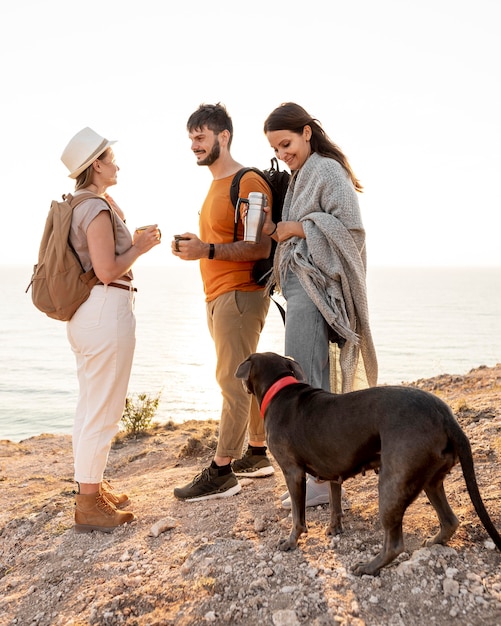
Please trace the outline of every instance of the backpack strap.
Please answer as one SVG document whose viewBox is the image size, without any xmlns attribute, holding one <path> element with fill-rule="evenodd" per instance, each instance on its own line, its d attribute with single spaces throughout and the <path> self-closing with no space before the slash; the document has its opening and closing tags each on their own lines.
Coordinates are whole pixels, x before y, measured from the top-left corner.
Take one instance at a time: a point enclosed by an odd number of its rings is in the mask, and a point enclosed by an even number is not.
<svg viewBox="0 0 501 626">
<path fill-rule="evenodd" d="M 116 242 L 117 238 L 117 233 L 116 214 L 110 203 L 103 197 L 92 192 L 85 192 L 75 197 L 71 194 L 63 194 L 62 198 L 71 206 L 72 212 L 76 206 L 85 200 L 93 198 L 101 200 L 106 203 L 110 210 L 110 217 L 112 225 L 114 241 Z M 79 257 L 68 236 L 68 244 L 72 250 L 81 266 L 83 272 L 84 269 Z M 87 272 L 87 274 L 94 273 L 93 268 Z"/>
<path fill-rule="evenodd" d="M 230 198 L 232 203 L 235 208 L 234 229 L 234 236 L 233 241 L 237 241 L 238 222 L 239 214 L 239 198 L 240 182 L 243 176 L 248 172 L 256 172 L 264 178 L 263 174 L 259 169 L 251 167 L 246 167 L 238 171 L 233 178 L 230 188 Z M 286 312 L 279 302 L 272 297 L 269 298 L 276 304 L 285 325 L 285 318 Z M 279 171 L 277 158 L 273 158 L 271 162 L 272 164 L 272 170 Z M 271 243 L 277 245 L 274 241 Z M 276 163 L 276 169 L 274 166 Z"/>
<path fill-rule="evenodd" d="M 230 198 L 233 205 L 235 209 L 234 220 L 234 234 L 233 241 L 237 241 L 238 224 L 240 203 L 239 202 L 240 182 L 242 178 L 246 173 L 250 172 L 254 172 L 262 176 L 261 170 L 251 167 L 246 167 L 239 170 L 235 175 L 232 181 L 230 188 Z"/>
<path fill-rule="evenodd" d="M 230 188 L 230 198 L 233 205 L 236 208 L 239 196 L 240 182 L 243 176 L 247 173 L 252 171 L 261 174 L 261 172 L 256 168 L 246 167 L 239 170 L 235 175 L 232 181 Z"/>
<path fill-rule="evenodd" d="M 108 200 L 102 196 L 91 192 L 84 192 L 76 196 L 71 195 L 73 194 L 63 194 L 63 199 L 67 201 L 73 210 L 79 204 L 85 200 L 93 198 L 101 200 L 106 203 L 110 210 L 110 216 L 112 224 L 114 238 L 116 242 L 117 236 L 117 232 L 116 215 L 114 210 Z"/>
</svg>

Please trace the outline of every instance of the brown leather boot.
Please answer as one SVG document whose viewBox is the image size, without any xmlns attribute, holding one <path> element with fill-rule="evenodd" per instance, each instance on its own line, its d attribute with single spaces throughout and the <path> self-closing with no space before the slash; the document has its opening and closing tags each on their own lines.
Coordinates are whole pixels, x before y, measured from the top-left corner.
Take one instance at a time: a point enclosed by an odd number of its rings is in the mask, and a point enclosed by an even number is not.
<svg viewBox="0 0 501 626">
<path fill-rule="evenodd" d="M 75 532 L 81 533 L 95 530 L 105 532 L 110 532 L 115 528 L 125 523 L 130 522 L 135 519 L 133 513 L 125 511 L 120 511 L 103 496 L 99 491 L 93 494 L 76 494 L 75 527 L 74 525 Z"/>
<path fill-rule="evenodd" d="M 101 492 L 103 496 L 112 504 L 118 509 L 123 509 L 129 505 L 130 501 L 127 495 L 123 493 L 117 493 L 110 484 L 107 480 L 103 479 L 101 485 Z"/>
</svg>

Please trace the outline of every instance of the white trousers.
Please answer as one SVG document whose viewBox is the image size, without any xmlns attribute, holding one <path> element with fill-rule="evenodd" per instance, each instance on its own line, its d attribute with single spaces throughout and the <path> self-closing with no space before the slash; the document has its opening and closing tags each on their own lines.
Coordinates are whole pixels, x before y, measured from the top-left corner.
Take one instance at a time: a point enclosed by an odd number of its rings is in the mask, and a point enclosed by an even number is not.
<svg viewBox="0 0 501 626">
<path fill-rule="evenodd" d="M 89 299 L 81 305 L 67 325 L 67 335 L 72 349 L 76 357 L 79 394 L 73 429 L 74 480 L 80 483 L 101 483 L 107 462 L 112 440 L 118 431 L 125 404 L 132 365 L 135 343 L 134 292 L 97 284 L 92 290 Z"/>
</svg>

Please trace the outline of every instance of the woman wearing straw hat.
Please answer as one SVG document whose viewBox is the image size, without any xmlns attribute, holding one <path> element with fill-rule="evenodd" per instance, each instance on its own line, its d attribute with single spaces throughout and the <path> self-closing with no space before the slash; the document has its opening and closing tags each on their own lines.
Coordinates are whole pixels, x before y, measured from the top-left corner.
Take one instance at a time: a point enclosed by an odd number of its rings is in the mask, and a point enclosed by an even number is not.
<svg viewBox="0 0 501 626">
<path fill-rule="evenodd" d="M 133 513 L 121 510 L 129 504 L 128 496 L 115 492 L 103 477 L 112 440 L 116 433 L 124 408 L 135 346 L 134 288 L 131 267 L 138 258 L 160 242 L 160 232 L 155 224 L 132 236 L 125 224 L 123 213 L 106 192 L 109 187 L 116 184 L 118 169 L 112 147 L 115 142 L 106 139 L 87 127 L 75 135 L 66 146 L 61 159 L 70 172 L 69 177 L 76 181 L 74 196 L 90 191 L 97 195 L 81 201 L 73 210 L 70 240 L 86 271 L 92 267 L 100 282 L 93 287 L 89 298 L 79 308 L 67 324 L 67 336 L 76 358 L 79 387 L 79 395 L 73 429 L 73 448 L 75 480 L 79 486 L 76 494 L 75 527 L 76 532 L 88 532 L 95 530 L 109 532 L 118 526 L 134 519 Z"/>
</svg>

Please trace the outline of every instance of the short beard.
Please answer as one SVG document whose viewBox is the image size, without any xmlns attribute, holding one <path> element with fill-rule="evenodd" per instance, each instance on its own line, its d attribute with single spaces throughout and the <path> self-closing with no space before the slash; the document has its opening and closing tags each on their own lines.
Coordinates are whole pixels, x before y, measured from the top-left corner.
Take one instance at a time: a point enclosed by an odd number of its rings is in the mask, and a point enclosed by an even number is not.
<svg viewBox="0 0 501 626">
<path fill-rule="evenodd" d="M 212 148 L 209 154 L 202 160 L 198 160 L 197 163 L 200 166 L 210 166 L 219 158 L 220 154 L 220 145 L 217 137 L 216 137 Z"/>
</svg>

